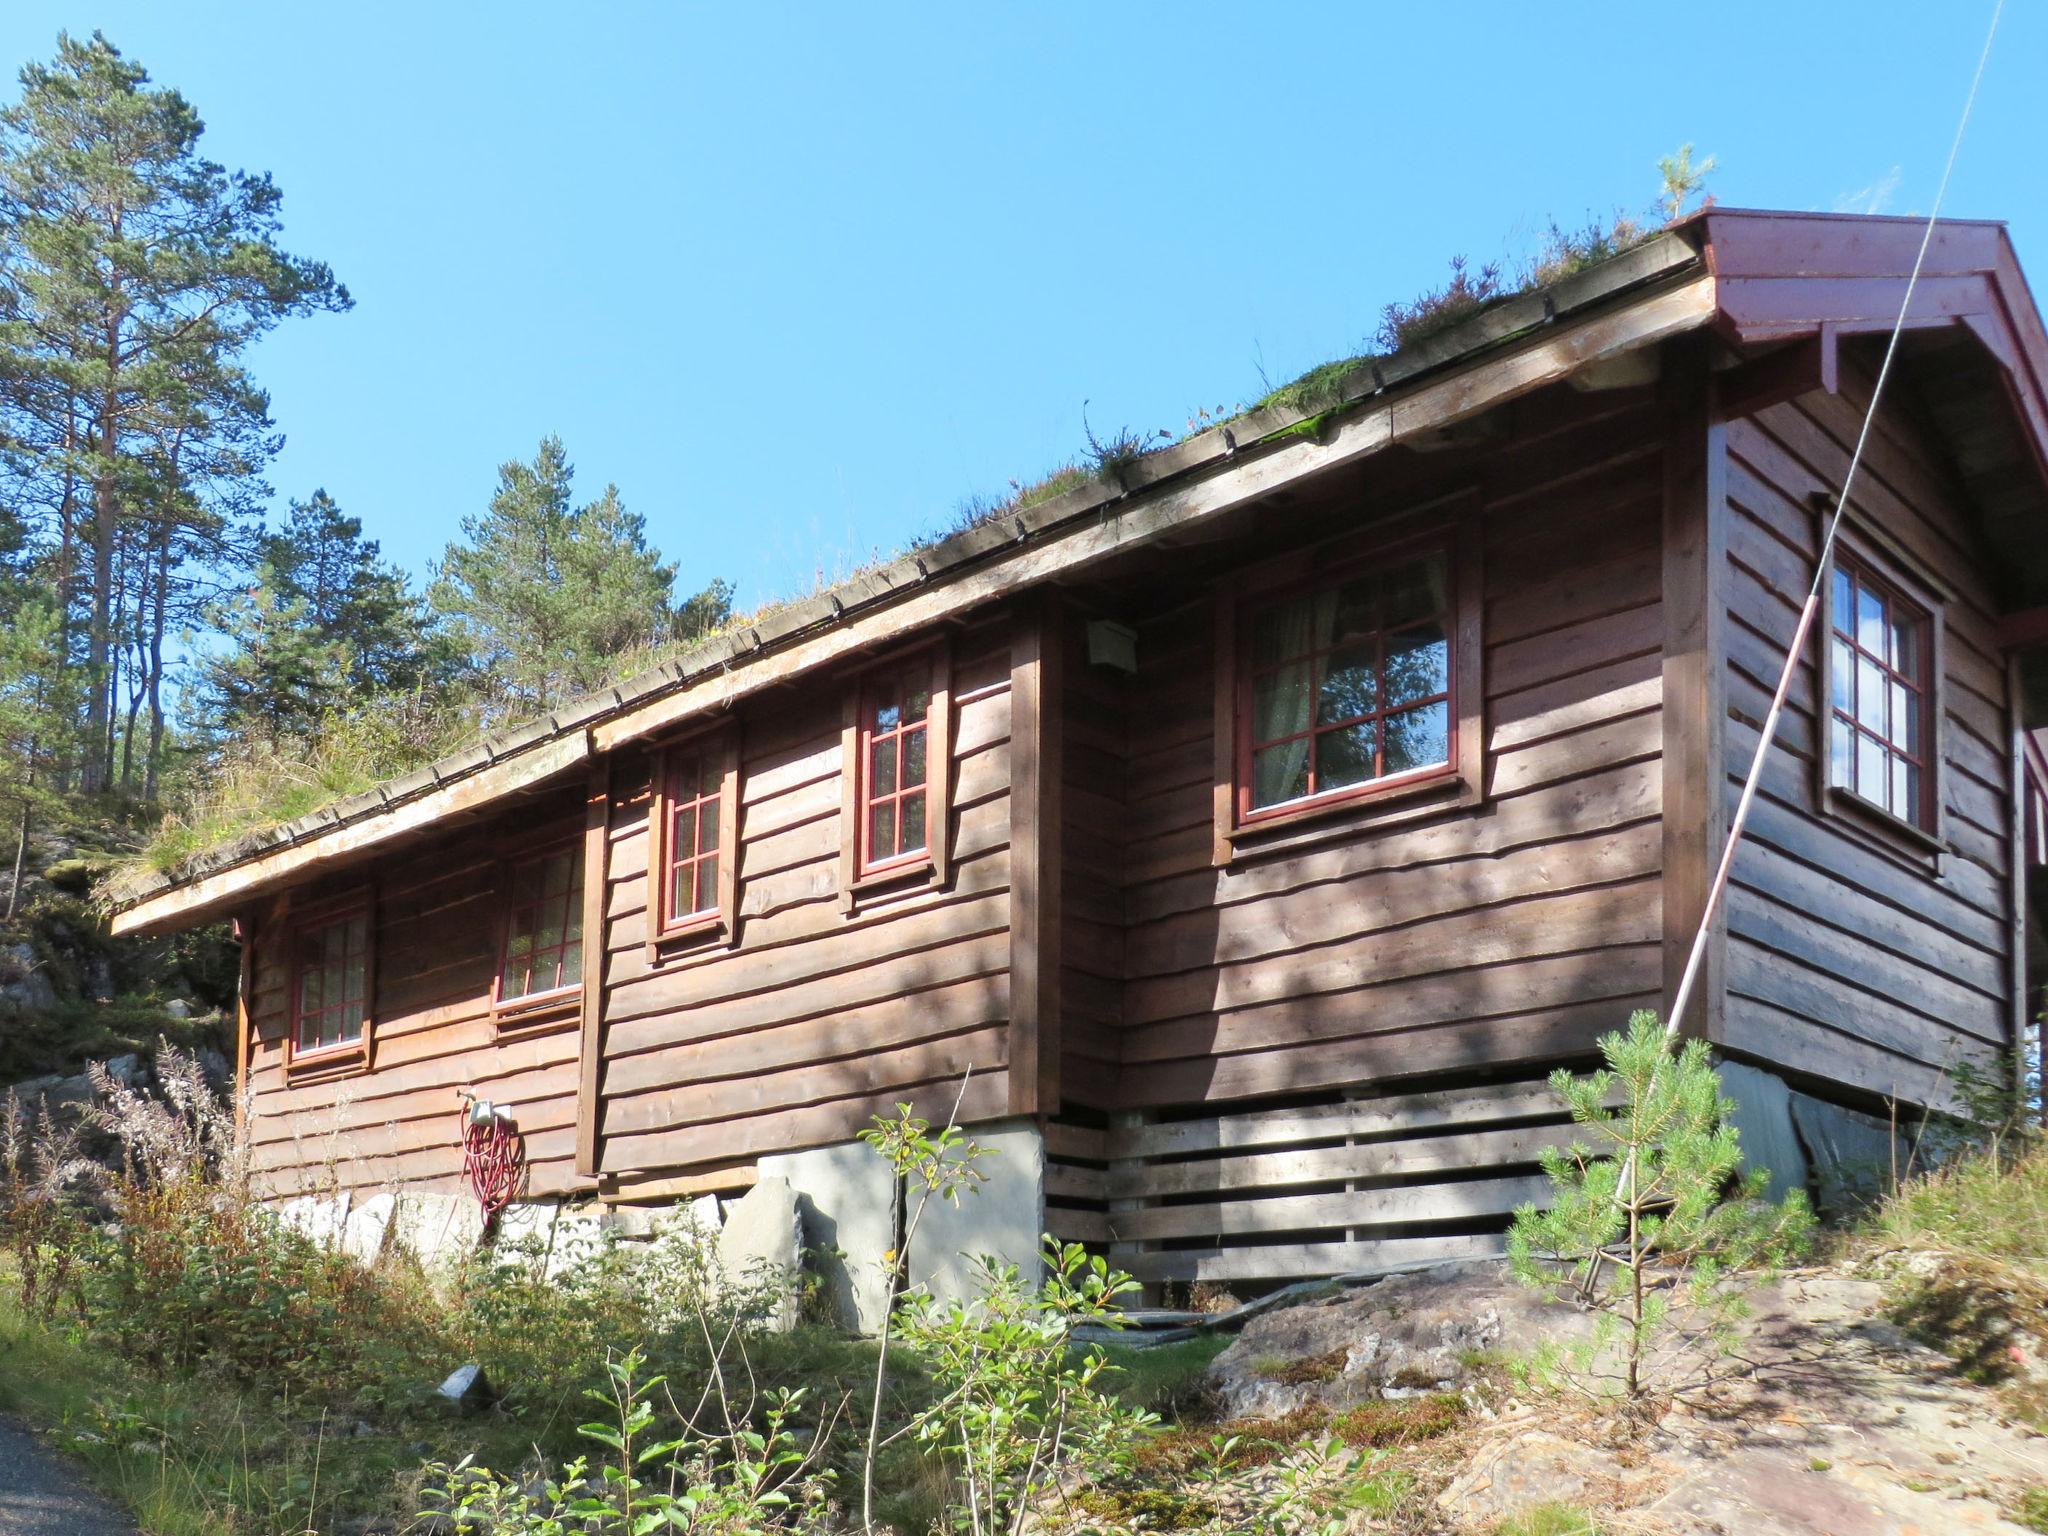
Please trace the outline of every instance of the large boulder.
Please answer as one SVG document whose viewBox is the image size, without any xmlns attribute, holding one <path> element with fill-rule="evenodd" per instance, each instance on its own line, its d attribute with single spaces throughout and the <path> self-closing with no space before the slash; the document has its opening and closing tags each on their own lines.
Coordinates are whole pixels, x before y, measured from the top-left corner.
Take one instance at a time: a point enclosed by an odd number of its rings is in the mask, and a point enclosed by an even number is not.
<svg viewBox="0 0 2048 1536">
<path fill-rule="evenodd" d="M 1306 1296 L 1253 1317 L 1208 1370 L 1227 1417 L 1279 1417 L 1316 1403 L 1336 1410 L 1367 1401 L 1458 1389 L 1485 1357 L 1524 1352 L 1544 1337 L 1583 1335 L 1591 1321 L 1515 1283 L 1499 1261 L 1448 1264 Z"/>
<path fill-rule="evenodd" d="M 795 1326 L 797 1281 L 802 1249 L 802 1231 L 796 1192 L 787 1179 L 777 1176 L 762 1177 L 744 1196 L 726 1205 L 724 1225 L 718 1235 L 717 1252 L 720 1268 L 728 1284 L 745 1288 L 763 1285 L 779 1287 L 780 1301 L 771 1316 L 772 1325 L 785 1329 Z"/>
</svg>

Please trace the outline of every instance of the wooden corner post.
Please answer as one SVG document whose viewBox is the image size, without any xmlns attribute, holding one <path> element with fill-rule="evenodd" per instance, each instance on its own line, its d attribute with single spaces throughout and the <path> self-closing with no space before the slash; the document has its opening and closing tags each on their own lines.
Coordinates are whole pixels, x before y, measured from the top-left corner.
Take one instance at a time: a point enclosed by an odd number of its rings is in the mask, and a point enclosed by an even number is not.
<svg viewBox="0 0 2048 1536">
<path fill-rule="evenodd" d="M 1019 611 L 1011 647 L 1010 940 L 1009 1110 L 1013 1114 L 1051 1115 L 1060 1108 L 1061 999 L 1062 719 L 1061 672 L 1064 642 L 1057 597 L 1049 592 L 1026 602 Z"/>
<path fill-rule="evenodd" d="M 1666 344 L 1661 386 L 1664 453 L 1662 526 L 1663 892 L 1663 992 L 1668 1012 L 1703 913 L 1729 825 L 1729 783 L 1726 759 L 1728 522 L 1724 426 L 1716 414 L 1707 336 L 1694 334 Z M 1703 971 L 1685 1018 L 1675 1022 L 1681 1037 L 1717 1041 L 1723 1037 L 1726 937 L 1725 905 L 1714 917 Z"/>
</svg>

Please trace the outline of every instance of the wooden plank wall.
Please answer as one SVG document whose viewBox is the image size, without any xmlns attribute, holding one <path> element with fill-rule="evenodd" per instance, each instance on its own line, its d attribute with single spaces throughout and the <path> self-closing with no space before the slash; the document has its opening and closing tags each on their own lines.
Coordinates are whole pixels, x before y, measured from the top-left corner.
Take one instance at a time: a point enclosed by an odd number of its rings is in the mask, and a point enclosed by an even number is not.
<svg viewBox="0 0 2048 1536">
<path fill-rule="evenodd" d="M 1936 872 L 1858 832 L 1850 818 L 1821 815 L 1816 793 L 1816 671 L 1811 653 L 1802 664 L 1737 862 L 1728 903 L 1728 985 L 1723 1042 L 1733 1051 L 1863 1091 L 1921 1105 L 1946 1098 L 1943 1069 L 2009 1040 L 2015 915 L 2011 869 L 2013 718 L 2006 673 L 1993 641 L 1994 606 L 1985 559 L 1971 537 L 1961 495 L 1903 401 L 1882 411 L 1859 473 L 1855 502 L 1879 520 L 1917 566 L 1956 595 L 1946 606 L 1942 783 L 1948 851 Z M 1730 424 L 1728 597 L 1730 643 L 1727 751 L 1731 803 L 1749 763 L 1817 557 L 1819 528 L 1810 498 L 1839 490 L 1868 390 L 1845 379 L 1842 395 L 1810 394 Z"/>
<path fill-rule="evenodd" d="M 1660 985 L 1660 450 L 1650 402 L 1576 409 L 1553 430 L 1495 447 L 1484 459 L 1488 735 L 1483 805 L 1211 866 L 1212 685 L 1209 608 L 1194 604 L 1143 628 L 1129 724 L 1119 1107 L 1139 1110 L 1288 1094 L 1575 1055 L 1638 1006 L 1655 1004 Z"/>
<path fill-rule="evenodd" d="M 1519 413 L 1516 433 L 1474 452 L 1415 462 L 1399 492 L 1358 491 L 1356 522 L 1475 486 L 1484 512 L 1487 726 L 1484 802 L 1392 826 L 1332 830 L 1212 866 L 1213 676 L 1209 587 L 1158 583 L 1159 612 L 1139 623 L 1137 677 L 1069 668 L 1068 1120 L 1048 1131 L 1048 1212 L 1060 1235 L 1110 1242 L 1118 1262 L 1150 1282 L 1269 1280 L 1496 1251 L 1509 1210 L 1536 1190 L 1534 1157 L 1560 1118 L 1530 1082 L 1661 997 L 1662 420 L 1648 391 L 1606 396 L 1555 395 Z M 1281 551 L 1270 526 L 1235 553 L 1243 564 Z M 1074 1021 L 1085 1014 L 1109 1039 L 1090 1049 Z"/>
<path fill-rule="evenodd" d="M 450 1190 L 460 1188 L 460 1088 L 514 1107 L 526 1141 L 532 1194 L 558 1193 L 573 1186 L 577 1035 L 575 1018 L 500 1039 L 488 1006 L 499 941 L 501 858 L 524 842 L 568 834 L 581 825 L 581 790 L 573 789 L 532 801 L 496 820 L 473 822 L 364 870 L 349 872 L 292 895 L 299 906 L 372 885 L 375 891 L 373 1069 L 336 1076 L 287 1078 L 284 1061 L 290 989 L 289 920 L 271 911 L 257 915 L 252 968 L 250 1081 L 252 1158 L 263 1192 L 274 1196 L 404 1186 Z"/>
<path fill-rule="evenodd" d="M 967 1066 L 976 1069 L 962 1114 L 972 1120 L 1001 1115 L 1008 1105 L 1010 624 L 1006 619 L 963 631 L 953 638 L 953 856 L 947 884 L 843 910 L 840 889 L 842 681 L 824 679 L 794 687 L 742 716 L 739 943 L 668 953 L 651 969 L 646 953 L 648 755 L 623 753 L 614 764 L 598 1139 L 600 1172 L 623 1179 L 849 1139 L 901 1099 L 942 1120 Z"/>
</svg>

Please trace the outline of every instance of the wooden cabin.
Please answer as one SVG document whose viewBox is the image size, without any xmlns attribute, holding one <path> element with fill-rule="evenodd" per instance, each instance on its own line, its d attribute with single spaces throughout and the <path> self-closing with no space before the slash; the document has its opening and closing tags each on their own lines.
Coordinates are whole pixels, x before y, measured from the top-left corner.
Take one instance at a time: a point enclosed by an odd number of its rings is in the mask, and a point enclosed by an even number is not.
<svg viewBox="0 0 2048 1536">
<path fill-rule="evenodd" d="M 1102 1245 L 1144 1281 L 1258 1283 L 1496 1251 L 1511 1208 L 1542 1191 L 1535 1157 L 1564 1134 L 1543 1076 L 1673 993 L 1924 231 L 1914 220 L 1711 209 L 1626 253 L 1351 373 L 1309 410 L 1265 407 L 725 633 L 670 666 L 120 896 L 118 932 L 235 920 L 244 946 L 239 1061 L 257 1162 L 280 1197 L 326 1168 L 357 1189 L 457 1188 L 462 1088 L 511 1109 L 525 1140 L 527 1197 L 646 1202 L 788 1176 L 840 1236 L 886 1226 L 890 1192 L 847 1172 L 854 1137 L 899 1101 L 1008 1147 L 1012 1189 L 972 1240 L 1028 1250 L 1038 1229 Z M 1957 1065 L 2009 1061 L 2042 971 L 2028 901 L 2048 843 L 2048 762 L 2026 734 L 2048 711 L 2048 340 L 2002 225 L 1954 221 L 1934 238 L 1858 475 L 1815 642 L 1803 657 L 1685 1031 L 1719 1049 L 1759 1152 L 1783 1171 L 1950 1099 Z"/>
</svg>

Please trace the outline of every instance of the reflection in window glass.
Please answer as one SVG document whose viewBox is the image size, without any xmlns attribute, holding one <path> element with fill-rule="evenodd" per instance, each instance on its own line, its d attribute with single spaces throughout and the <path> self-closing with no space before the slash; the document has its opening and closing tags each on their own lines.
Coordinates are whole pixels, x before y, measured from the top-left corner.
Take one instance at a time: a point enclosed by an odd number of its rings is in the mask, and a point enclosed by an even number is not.
<svg viewBox="0 0 2048 1536">
<path fill-rule="evenodd" d="M 1249 808 L 1258 810 L 1448 763 L 1450 732 L 1450 588 L 1448 551 L 1439 549 L 1258 608 L 1248 616 Z"/>
</svg>

